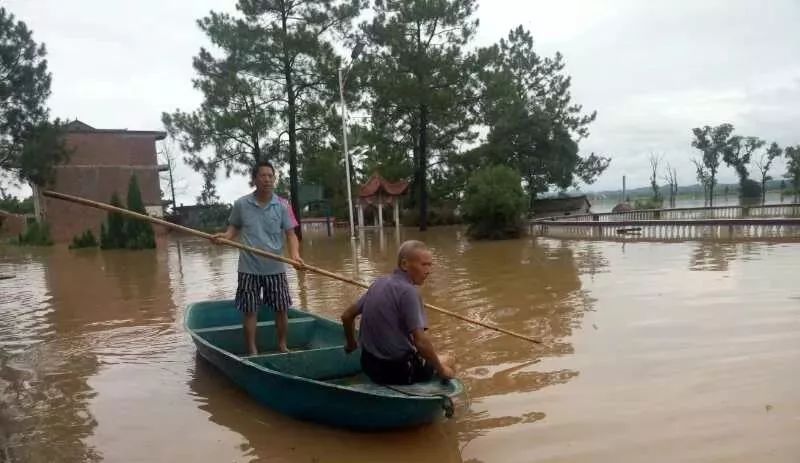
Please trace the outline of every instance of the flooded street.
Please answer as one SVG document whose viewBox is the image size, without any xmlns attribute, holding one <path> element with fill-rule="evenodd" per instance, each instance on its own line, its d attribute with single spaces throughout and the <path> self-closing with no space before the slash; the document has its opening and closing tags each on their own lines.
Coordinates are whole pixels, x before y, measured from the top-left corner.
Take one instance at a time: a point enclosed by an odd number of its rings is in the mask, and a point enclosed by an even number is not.
<svg viewBox="0 0 800 463">
<path fill-rule="evenodd" d="M 343 231 L 333 238 L 307 233 L 302 256 L 311 265 L 368 281 L 393 269 L 398 242 L 411 238 L 423 239 L 433 248 L 435 268 L 423 291 L 426 302 L 546 341 L 540 347 L 429 311 L 435 345 L 456 353 L 468 396 L 452 420 L 408 431 L 372 434 L 343 431 L 288 419 L 260 406 L 200 358 L 182 326 L 185 305 L 199 300 L 233 298 L 238 250 L 212 246 L 198 239 L 172 237 L 157 250 L 136 252 L 0 247 L 0 274 L 16 274 L 16 278 L 0 281 L 0 461 L 26 462 L 95 461 L 130 462 L 170 461 L 367 462 L 654 462 L 800 462 L 800 243 L 691 241 L 674 243 L 561 240 L 533 236 L 513 241 L 470 243 L 458 227 L 427 231 L 367 231 L 354 249 Z M 289 271 L 295 304 L 334 319 L 362 290 L 312 273 Z"/>
</svg>

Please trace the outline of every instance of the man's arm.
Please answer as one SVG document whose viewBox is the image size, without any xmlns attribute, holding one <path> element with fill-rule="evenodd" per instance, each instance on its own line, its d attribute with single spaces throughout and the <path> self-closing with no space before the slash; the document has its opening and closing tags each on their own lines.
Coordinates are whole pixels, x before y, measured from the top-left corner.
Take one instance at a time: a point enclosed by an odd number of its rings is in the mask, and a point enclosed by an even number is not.
<svg viewBox="0 0 800 463">
<path fill-rule="evenodd" d="M 217 233 L 212 236 L 212 240 L 216 243 L 219 243 L 218 239 L 225 239 L 231 241 L 233 241 L 237 239 L 239 235 L 239 229 L 233 225 L 229 225 L 224 233 Z"/>
<path fill-rule="evenodd" d="M 241 206 L 239 201 L 235 201 L 232 208 L 231 213 L 228 219 L 228 226 L 225 232 L 212 235 L 212 241 L 216 244 L 220 244 L 220 239 L 225 239 L 231 241 L 235 241 L 238 237 L 243 224 L 242 221 Z"/>
<path fill-rule="evenodd" d="M 299 241 L 293 229 L 286 229 L 286 236 L 290 258 L 295 261 L 299 262 L 300 266 L 296 268 L 302 268 L 304 262 L 300 256 L 299 247 Z"/>
<path fill-rule="evenodd" d="M 454 377 L 454 373 L 451 367 L 443 363 L 441 358 L 437 354 L 432 342 L 425 330 L 426 326 L 426 322 L 422 310 L 422 302 L 418 292 L 415 290 L 408 290 L 402 294 L 400 302 L 400 312 L 404 325 L 411 336 L 418 353 L 431 365 L 439 376 L 444 379 L 449 379 Z"/>
<path fill-rule="evenodd" d="M 454 377 L 454 373 L 451 368 L 441 363 L 440 359 L 435 350 L 429 336 L 427 334 L 421 327 L 412 331 L 412 337 L 416 348 L 420 355 L 432 366 L 439 376 L 445 379 L 449 379 Z"/>
<path fill-rule="evenodd" d="M 352 303 L 341 316 L 342 325 L 343 324 L 346 341 L 345 351 L 349 354 L 358 348 L 358 346 L 355 335 L 355 320 L 359 313 L 359 307 L 357 303 Z"/>
</svg>

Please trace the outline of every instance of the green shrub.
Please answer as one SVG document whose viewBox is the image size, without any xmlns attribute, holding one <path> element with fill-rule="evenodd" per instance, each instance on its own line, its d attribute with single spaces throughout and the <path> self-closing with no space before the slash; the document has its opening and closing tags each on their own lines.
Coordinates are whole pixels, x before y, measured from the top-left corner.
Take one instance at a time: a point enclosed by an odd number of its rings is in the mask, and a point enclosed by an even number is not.
<svg viewBox="0 0 800 463">
<path fill-rule="evenodd" d="M 154 233 L 150 224 L 144 221 L 137 219 L 130 219 L 125 221 L 125 247 L 129 249 L 151 249 L 156 247 Z M 127 209 L 141 214 L 146 214 L 136 176 L 132 175 L 130 180 L 127 197 Z"/>
<path fill-rule="evenodd" d="M 740 198 L 761 198 L 761 184 L 751 179 L 746 179 L 741 182 L 740 187 Z"/>
<path fill-rule="evenodd" d="M 100 245 L 102 249 L 116 249 L 125 247 L 126 240 L 125 229 L 125 218 L 122 214 L 114 212 L 108 212 L 107 224 L 101 225 L 101 241 Z M 111 196 L 110 205 L 117 207 L 123 207 L 118 195 L 115 191 Z"/>
<path fill-rule="evenodd" d="M 97 247 L 98 243 L 96 239 L 91 230 L 86 230 L 83 234 L 73 237 L 72 244 L 68 247 L 71 249 L 75 249 L 93 247 Z"/>
<path fill-rule="evenodd" d="M 522 218 L 526 208 L 526 196 L 520 184 L 520 175 L 510 167 L 504 166 L 493 166 L 476 171 L 469 179 L 466 186 L 464 200 L 464 220 L 469 225 L 468 232 L 469 236 L 476 239 L 506 239 L 519 237 L 522 231 Z"/>
<path fill-rule="evenodd" d="M 108 212 L 107 224 L 101 224 L 101 233 L 100 248 L 105 249 L 150 249 L 156 247 L 154 233 L 150 224 L 139 219 L 127 218 L 120 213 Z M 146 214 L 136 176 L 132 175 L 129 183 L 127 199 L 127 209 L 142 214 Z M 110 204 L 117 207 L 123 207 L 117 193 L 113 192 Z"/>
<path fill-rule="evenodd" d="M 437 226 L 461 224 L 463 221 L 462 217 L 457 213 L 455 205 L 431 205 L 428 211 L 428 226 Z M 415 227 L 419 226 L 419 209 L 405 209 L 401 211 L 401 225 L 406 226 Z"/>
<path fill-rule="evenodd" d="M 39 246 L 49 246 L 53 244 L 51 237 L 49 224 L 45 222 L 33 222 L 28 225 L 24 233 L 21 233 L 18 238 L 18 244 L 22 245 Z"/>
<path fill-rule="evenodd" d="M 637 199 L 634 201 L 633 210 L 640 210 L 661 209 L 663 206 L 663 199 L 645 198 L 643 199 Z"/>
</svg>

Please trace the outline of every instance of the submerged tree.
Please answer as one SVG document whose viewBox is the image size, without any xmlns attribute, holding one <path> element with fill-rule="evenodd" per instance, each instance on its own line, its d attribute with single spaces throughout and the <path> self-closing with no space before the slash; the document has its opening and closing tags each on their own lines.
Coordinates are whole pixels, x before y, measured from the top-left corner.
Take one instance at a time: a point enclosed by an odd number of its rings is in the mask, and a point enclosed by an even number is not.
<svg viewBox="0 0 800 463">
<path fill-rule="evenodd" d="M 729 122 L 715 127 L 706 126 L 692 129 L 695 138 L 692 142 L 692 146 L 696 148 L 702 152 L 702 160 L 703 169 L 694 161 L 697 168 L 698 178 L 703 177 L 703 185 L 707 190 L 708 206 L 713 206 L 714 189 L 717 182 L 716 178 L 720 163 L 720 158 L 730 149 L 733 127 Z"/>
<path fill-rule="evenodd" d="M 740 192 L 740 197 L 747 198 L 759 196 L 757 184 L 749 179 L 749 173 L 747 167 L 754 152 L 764 146 L 766 142 L 756 137 L 744 137 L 736 135 L 731 137 L 727 146 L 723 150 L 723 159 L 726 164 L 734 168 L 739 178 Z"/>
<path fill-rule="evenodd" d="M 771 180 L 771 178 L 768 174 L 771 165 L 774 160 L 782 155 L 783 151 L 777 143 L 773 142 L 769 147 L 766 152 L 762 154 L 761 158 L 755 161 L 754 163 L 759 171 L 761 180 L 761 201 L 764 205 L 766 196 L 766 187 L 767 181 Z"/>
<path fill-rule="evenodd" d="M 521 220 L 526 207 L 525 195 L 520 183 L 520 174 L 504 164 L 480 169 L 471 175 L 467 184 L 463 202 L 465 219 L 469 225 L 468 232 L 469 236 L 479 239 L 496 239 L 515 238 L 519 236 L 521 231 Z"/>
<path fill-rule="evenodd" d="M 785 174 L 785 178 L 789 179 L 792 184 L 794 195 L 794 202 L 796 203 L 800 202 L 800 145 L 790 146 L 785 148 L 785 155 L 787 159 L 787 173 Z"/>
</svg>

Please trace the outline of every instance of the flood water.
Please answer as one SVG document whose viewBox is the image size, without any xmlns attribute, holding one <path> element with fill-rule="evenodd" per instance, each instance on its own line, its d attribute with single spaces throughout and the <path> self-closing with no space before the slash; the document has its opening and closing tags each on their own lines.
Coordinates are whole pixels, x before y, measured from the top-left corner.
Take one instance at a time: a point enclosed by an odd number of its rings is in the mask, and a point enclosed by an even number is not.
<svg viewBox="0 0 800 463">
<path fill-rule="evenodd" d="M 0 461 L 26 462 L 95 461 L 130 462 L 175 461 L 218 462 L 628 462 L 799 462 L 800 450 L 800 244 L 773 242 L 634 242 L 574 241 L 532 237 L 511 241 L 470 243 L 459 228 L 440 228 L 423 234 L 410 230 L 365 233 L 355 249 L 347 236 L 306 235 L 302 252 L 307 263 L 368 281 L 392 269 L 400 240 L 422 237 L 435 250 L 435 270 L 422 292 L 427 302 L 546 341 L 540 347 L 431 312 L 429 318 L 436 346 L 456 353 L 468 397 L 452 420 L 408 431 L 372 434 L 343 431 L 293 420 L 260 407 L 197 356 L 181 324 L 185 305 L 198 300 L 234 297 L 237 249 L 213 247 L 197 239 L 171 237 L 159 250 L 138 252 L 0 247 L 0 274 L 16 274 L 14 279 L 0 280 Z M 297 274 L 289 272 L 295 302 L 311 311 L 335 318 L 362 290 L 313 274 Z"/>
</svg>

